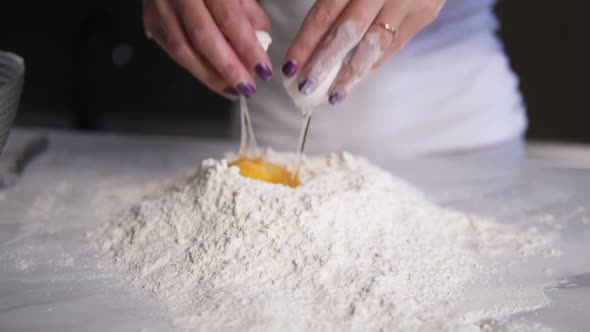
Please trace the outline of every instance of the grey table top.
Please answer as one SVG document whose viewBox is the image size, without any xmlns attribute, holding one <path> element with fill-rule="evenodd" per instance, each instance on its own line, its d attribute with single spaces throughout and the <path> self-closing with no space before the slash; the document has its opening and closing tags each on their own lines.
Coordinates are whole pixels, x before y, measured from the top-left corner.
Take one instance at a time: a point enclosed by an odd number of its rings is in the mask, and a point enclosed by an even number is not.
<svg viewBox="0 0 590 332">
<path fill-rule="evenodd" d="M 115 135 L 86 135 L 69 132 L 48 132 L 50 143 L 49 150 L 32 163 L 14 186 L 0 190 L 0 331 L 163 331 L 172 329 L 168 310 L 142 290 L 128 287 L 119 274 L 101 263 L 85 237 L 85 233 L 104 221 L 112 211 L 123 208 L 137 199 L 140 191 L 135 189 L 148 186 L 157 179 L 179 174 L 197 166 L 206 157 L 219 157 L 236 146 L 235 142 L 181 138 L 128 137 Z M 560 226 L 557 244 L 564 253 L 561 259 L 544 263 L 558 271 L 554 278 L 563 282 L 544 291 L 551 301 L 548 307 L 522 315 L 522 319 L 539 322 L 562 331 L 584 331 L 590 328 L 590 187 L 590 169 L 583 167 L 552 167 L 529 160 L 515 161 L 461 157 L 446 159 L 399 160 L 374 156 L 373 160 L 396 175 L 403 177 L 421 188 L 434 200 L 443 205 L 491 216 L 500 222 L 522 224 L 538 222 L 551 217 Z M 43 133 L 39 130 L 14 130 L 2 160 L 10 159 L 23 143 Z"/>
</svg>

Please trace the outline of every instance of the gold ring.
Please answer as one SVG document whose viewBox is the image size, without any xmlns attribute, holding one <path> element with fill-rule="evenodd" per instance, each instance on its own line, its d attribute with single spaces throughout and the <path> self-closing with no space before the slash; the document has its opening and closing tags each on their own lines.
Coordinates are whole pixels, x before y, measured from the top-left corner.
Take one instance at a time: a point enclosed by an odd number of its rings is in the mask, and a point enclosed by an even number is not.
<svg viewBox="0 0 590 332">
<path fill-rule="evenodd" d="M 394 41 L 397 37 L 399 33 L 399 30 L 394 26 L 386 23 L 380 22 L 379 21 L 378 25 L 386 30 L 392 34 L 393 39 Z"/>
</svg>

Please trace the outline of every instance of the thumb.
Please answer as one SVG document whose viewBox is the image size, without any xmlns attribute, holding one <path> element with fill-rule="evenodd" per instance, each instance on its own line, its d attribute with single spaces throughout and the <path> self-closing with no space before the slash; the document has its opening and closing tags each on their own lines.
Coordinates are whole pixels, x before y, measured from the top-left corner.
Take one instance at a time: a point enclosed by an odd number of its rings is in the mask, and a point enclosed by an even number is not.
<svg viewBox="0 0 590 332">
<path fill-rule="evenodd" d="M 243 9 L 246 15 L 250 21 L 252 25 L 256 30 L 260 30 L 269 31 L 270 29 L 270 21 L 268 17 L 256 0 L 240 0 Z"/>
</svg>

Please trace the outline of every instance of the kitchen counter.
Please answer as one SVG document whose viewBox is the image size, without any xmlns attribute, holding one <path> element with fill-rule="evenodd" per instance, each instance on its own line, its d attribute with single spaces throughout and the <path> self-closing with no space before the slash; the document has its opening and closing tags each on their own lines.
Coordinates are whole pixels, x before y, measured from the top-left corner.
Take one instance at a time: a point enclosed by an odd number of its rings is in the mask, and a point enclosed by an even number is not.
<svg viewBox="0 0 590 332">
<path fill-rule="evenodd" d="M 121 275 L 99 260 L 95 251 L 86 239 L 86 233 L 106 221 L 108 217 L 140 199 L 141 194 L 153 188 L 163 179 L 170 179 L 197 167 L 204 158 L 219 157 L 237 147 L 237 142 L 185 138 L 94 135 L 68 132 L 21 129 L 14 130 L 0 162 L 5 164 L 16 155 L 23 145 L 34 137 L 45 136 L 49 138 L 49 149 L 31 163 L 13 185 L 0 190 L 0 331 L 164 331 L 172 329 L 168 310 L 142 290 L 127 286 Z M 536 322 L 564 331 L 585 331 L 590 325 L 590 202 L 590 166 L 578 161 L 568 164 L 563 159 L 556 162 L 541 158 L 543 152 L 536 146 L 532 157 L 526 160 L 506 160 L 464 156 L 445 159 L 394 159 L 375 156 L 369 158 L 397 176 L 401 176 L 425 191 L 428 196 L 439 204 L 492 217 L 500 223 L 516 224 L 520 227 L 536 227 L 542 232 L 555 232 L 558 236 L 554 244 L 564 255 L 543 261 L 542 271 L 550 271 L 555 283 L 544 290 L 551 302 L 547 307 L 513 318 Z"/>
</svg>

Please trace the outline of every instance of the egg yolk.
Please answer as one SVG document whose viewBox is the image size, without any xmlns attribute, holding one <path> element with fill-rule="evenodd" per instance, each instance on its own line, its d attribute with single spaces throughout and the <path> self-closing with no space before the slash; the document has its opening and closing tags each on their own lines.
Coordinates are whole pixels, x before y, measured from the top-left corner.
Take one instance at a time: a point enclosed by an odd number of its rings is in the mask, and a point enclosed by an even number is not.
<svg viewBox="0 0 590 332">
<path fill-rule="evenodd" d="M 237 166 L 240 170 L 240 175 L 250 178 L 276 184 L 281 184 L 292 187 L 295 187 L 299 185 L 299 181 L 297 176 L 293 177 L 292 174 L 283 167 L 261 159 L 248 159 L 242 158 L 230 164 L 230 166 Z"/>
</svg>

